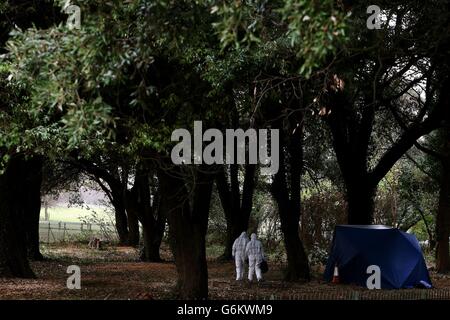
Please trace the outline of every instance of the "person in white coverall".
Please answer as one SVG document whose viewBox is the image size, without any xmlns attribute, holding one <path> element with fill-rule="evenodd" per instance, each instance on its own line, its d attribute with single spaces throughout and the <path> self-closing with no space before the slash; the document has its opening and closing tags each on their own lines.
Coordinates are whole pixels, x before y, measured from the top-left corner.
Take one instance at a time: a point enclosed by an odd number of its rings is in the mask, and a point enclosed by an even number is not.
<svg viewBox="0 0 450 320">
<path fill-rule="evenodd" d="M 245 252 L 247 244 L 249 241 L 246 232 L 242 232 L 240 236 L 234 241 L 232 248 L 232 255 L 235 259 L 236 273 L 236 281 L 243 280 L 245 268 L 245 256 L 246 258 Z"/>
<path fill-rule="evenodd" d="M 257 238 L 256 234 L 254 232 L 251 236 L 251 240 L 247 244 L 245 252 L 246 257 L 248 257 L 249 261 L 249 265 L 248 280 L 252 282 L 255 271 L 256 271 L 256 276 L 258 281 L 262 281 L 262 272 L 260 268 L 260 263 L 265 259 L 262 244 Z"/>
</svg>

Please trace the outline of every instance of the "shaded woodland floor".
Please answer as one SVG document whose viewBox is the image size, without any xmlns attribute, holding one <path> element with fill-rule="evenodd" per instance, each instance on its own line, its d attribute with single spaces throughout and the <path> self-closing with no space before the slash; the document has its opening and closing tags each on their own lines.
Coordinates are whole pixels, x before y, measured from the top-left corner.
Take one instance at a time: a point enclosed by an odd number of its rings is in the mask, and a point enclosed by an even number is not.
<svg viewBox="0 0 450 320">
<path fill-rule="evenodd" d="M 48 259 L 42 262 L 33 262 L 32 266 L 38 279 L 0 279 L 0 299 L 138 299 L 142 300 L 174 298 L 173 289 L 176 283 L 176 269 L 172 262 L 158 263 L 144 263 L 137 261 L 138 253 L 136 249 L 125 247 L 114 248 L 110 247 L 100 251 L 88 249 L 83 246 L 67 245 L 47 247 L 43 251 Z M 271 269 L 266 276 L 266 281 L 260 284 L 234 281 L 234 263 L 221 263 L 212 260 L 208 262 L 209 270 L 209 290 L 211 299 L 371 299 L 450 299 L 450 275 L 444 276 L 431 273 L 435 288 L 430 290 L 419 289 L 405 290 L 383 290 L 371 291 L 355 286 L 326 284 L 321 279 L 321 268 L 314 269 L 312 282 L 306 283 L 287 283 L 282 281 L 282 265 L 271 265 Z M 81 267 L 81 290 L 70 290 L 66 288 L 67 267 L 74 264 Z"/>
</svg>

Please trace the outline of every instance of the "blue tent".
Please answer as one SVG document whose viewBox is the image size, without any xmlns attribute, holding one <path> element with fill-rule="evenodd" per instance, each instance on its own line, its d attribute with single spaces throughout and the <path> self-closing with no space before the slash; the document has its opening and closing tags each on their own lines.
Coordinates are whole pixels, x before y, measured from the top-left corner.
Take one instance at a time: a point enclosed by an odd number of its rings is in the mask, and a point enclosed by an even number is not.
<svg viewBox="0 0 450 320">
<path fill-rule="evenodd" d="M 333 277 L 334 266 L 338 267 L 340 282 L 365 286 L 368 278 L 367 267 L 371 265 L 379 265 L 381 272 L 381 288 L 385 289 L 402 288 L 410 288 L 418 286 L 431 287 L 431 282 L 419 244 L 415 236 L 394 228 L 378 225 L 338 225 L 335 229 L 331 250 L 324 276 L 326 281 L 331 281 Z"/>
</svg>

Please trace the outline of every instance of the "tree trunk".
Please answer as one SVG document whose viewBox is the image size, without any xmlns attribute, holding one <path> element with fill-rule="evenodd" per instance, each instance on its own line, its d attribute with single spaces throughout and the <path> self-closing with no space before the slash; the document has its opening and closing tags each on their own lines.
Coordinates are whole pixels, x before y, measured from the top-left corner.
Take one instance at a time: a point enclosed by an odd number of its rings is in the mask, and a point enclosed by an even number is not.
<svg viewBox="0 0 450 320">
<path fill-rule="evenodd" d="M 310 280 L 310 272 L 308 260 L 304 247 L 299 235 L 299 224 L 301 213 L 301 173 L 303 165 L 303 137 L 302 128 L 297 126 L 294 121 L 293 126 L 295 129 L 292 134 L 283 131 L 279 133 L 281 138 L 280 145 L 280 167 L 272 182 L 271 191 L 277 204 L 287 257 L 288 266 L 285 272 L 285 280 L 289 281 Z M 289 186 L 287 176 L 289 176 L 290 185 Z"/>
<path fill-rule="evenodd" d="M 157 221 L 150 222 L 146 221 L 147 222 L 142 223 L 143 229 L 143 240 L 144 246 L 140 258 L 142 261 L 149 262 L 161 262 L 160 249 L 164 233 L 165 225 L 165 218 L 160 217 Z"/>
<path fill-rule="evenodd" d="M 217 189 L 226 221 L 226 230 L 225 247 L 224 252 L 219 258 L 218 260 L 227 261 L 232 259 L 232 246 L 237 233 L 236 229 L 236 225 L 233 213 L 236 207 L 236 205 L 232 203 L 232 198 L 225 170 L 226 167 L 222 167 L 218 173 L 216 179 L 216 183 Z"/>
<path fill-rule="evenodd" d="M 26 233 L 24 226 L 23 196 L 24 184 L 23 160 L 21 156 L 13 156 L 7 165 L 4 174 L 0 176 L 0 277 L 14 277 L 31 278 L 35 277 L 30 267 L 27 256 Z"/>
<path fill-rule="evenodd" d="M 225 261 L 232 260 L 232 246 L 236 238 L 239 237 L 242 232 L 248 232 L 249 220 L 253 205 L 253 197 L 255 186 L 256 165 L 246 165 L 245 168 L 244 181 L 241 202 L 240 187 L 238 177 L 238 165 L 233 164 L 230 165 L 231 185 L 228 184 L 227 177 L 224 169 L 220 170 L 216 178 L 216 182 L 217 188 L 226 219 L 227 225 L 224 254 L 218 259 Z"/>
<path fill-rule="evenodd" d="M 125 210 L 125 206 L 121 192 L 118 194 L 114 192 L 112 194 L 113 198 L 112 205 L 113 203 L 115 214 L 115 224 L 119 240 L 119 245 L 128 245 L 129 236 L 127 215 Z"/>
<path fill-rule="evenodd" d="M 281 226 L 287 257 L 287 267 L 285 271 L 285 281 L 296 281 L 301 279 L 308 280 L 310 279 L 310 275 L 308 259 L 299 235 L 299 220 L 300 218 L 299 205 L 293 203 L 289 198 L 284 169 L 280 168 L 280 170 L 275 176 L 272 186 L 272 193 L 277 204 L 279 213 Z"/>
<path fill-rule="evenodd" d="M 205 242 L 213 181 L 213 176 L 203 172 L 198 172 L 194 189 L 192 205 L 192 211 L 189 199 L 189 194 L 183 179 L 176 176 L 180 172 L 168 172 L 161 170 L 159 172 L 159 178 L 161 189 L 161 205 L 162 209 L 167 215 L 169 226 L 170 241 L 176 264 L 178 275 L 178 291 L 180 299 L 206 299 L 208 296 L 208 274 L 206 256 Z"/>
<path fill-rule="evenodd" d="M 450 130 L 447 130 L 446 134 L 444 134 L 443 145 L 447 150 L 444 150 L 444 156 L 441 162 L 441 175 L 439 199 L 439 203 L 436 220 L 436 244 L 437 242 L 436 251 L 436 268 L 439 273 L 446 273 L 450 271 L 449 243 L 450 231 L 450 151 Z"/>
<path fill-rule="evenodd" d="M 27 174 L 24 183 L 25 191 L 23 200 L 24 204 L 24 212 L 26 231 L 27 236 L 26 237 L 28 252 L 28 257 L 32 260 L 39 261 L 45 259 L 40 252 L 39 243 L 40 243 L 39 234 L 39 223 L 41 207 L 41 195 L 42 173 L 42 166 L 43 162 L 41 158 L 37 157 L 24 162 L 24 168 L 23 172 Z"/>
<path fill-rule="evenodd" d="M 129 173 L 128 168 L 123 167 L 120 173 L 117 166 L 113 168 L 112 173 L 118 183 L 112 184 L 116 188 L 121 188 L 121 194 L 125 209 L 127 220 L 127 228 L 128 234 L 127 241 L 127 245 L 134 247 L 139 246 L 140 240 L 139 220 L 137 216 L 133 211 L 129 212 L 126 208 L 126 199 L 128 188 Z"/>
<path fill-rule="evenodd" d="M 240 231 L 237 232 L 237 238 L 241 232 L 248 230 L 250 217 L 253 207 L 253 198 L 254 192 L 256 185 L 255 174 L 256 176 L 256 165 L 247 164 L 245 167 L 244 181 L 243 184 L 242 198 L 239 217 L 237 217 L 239 221 L 237 225 Z"/>
<path fill-rule="evenodd" d="M 296 213 L 288 209 L 286 210 L 280 211 L 280 217 L 281 227 L 284 237 L 284 242 L 286 250 L 288 265 L 285 271 L 285 281 L 296 281 L 300 279 L 306 280 L 310 280 L 310 273 L 308 261 L 308 258 L 304 249 L 303 244 L 299 236 L 299 220 L 297 217 Z"/>
<path fill-rule="evenodd" d="M 278 206 L 281 226 L 287 257 L 287 267 L 285 271 L 285 281 L 296 281 L 301 279 L 306 280 L 310 280 L 310 273 L 308 259 L 301 240 L 299 236 L 299 223 L 300 213 L 295 208 L 290 201 L 284 188 L 280 186 L 280 182 L 275 177 L 272 187 L 272 193 Z"/>
<path fill-rule="evenodd" d="M 150 174 L 143 164 L 137 165 L 134 184 L 131 190 L 127 191 L 125 199 L 127 210 L 129 216 L 135 216 L 141 223 L 143 230 L 143 243 L 144 245 L 140 257 L 141 261 L 152 262 L 158 262 L 162 261 L 159 253 L 165 226 L 165 218 L 157 204 L 159 196 L 157 192 L 153 192 L 153 201 L 149 180 L 151 178 Z"/>
<path fill-rule="evenodd" d="M 366 225 L 372 223 L 374 208 L 374 198 L 377 184 L 374 179 L 370 175 L 367 168 L 369 143 L 373 125 L 374 117 L 373 108 L 366 108 L 362 116 L 362 121 L 358 124 L 348 119 L 352 119 L 351 108 L 348 107 L 349 102 L 344 99 L 344 95 L 337 95 L 335 101 L 337 111 L 332 112 L 327 121 L 333 137 L 333 146 L 346 190 L 347 212 L 347 216 L 348 224 L 359 225 Z"/>
<path fill-rule="evenodd" d="M 128 245 L 135 247 L 139 246 L 140 238 L 139 222 L 138 218 L 134 212 L 126 210 L 127 219 L 128 231 L 128 237 L 127 241 Z"/>
<path fill-rule="evenodd" d="M 371 224 L 373 220 L 374 208 L 374 197 L 375 199 L 376 188 L 368 186 L 368 183 L 364 183 L 363 179 L 355 180 L 346 182 L 347 189 L 346 198 L 347 198 L 348 224 L 353 225 L 367 225 Z"/>
</svg>

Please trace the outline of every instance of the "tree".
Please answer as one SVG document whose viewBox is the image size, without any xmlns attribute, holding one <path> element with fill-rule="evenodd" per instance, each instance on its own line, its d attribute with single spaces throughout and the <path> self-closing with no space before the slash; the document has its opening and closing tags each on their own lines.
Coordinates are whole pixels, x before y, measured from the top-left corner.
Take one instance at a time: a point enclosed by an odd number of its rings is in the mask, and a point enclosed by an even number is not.
<svg viewBox="0 0 450 320">
<path fill-rule="evenodd" d="M 40 251 L 39 225 L 41 206 L 41 188 L 43 176 L 43 158 L 35 156 L 27 161 L 27 173 L 23 181 L 24 193 L 22 194 L 24 205 L 23 209 L 24 211 L 24 221 L 26 232 L 26 241 L 29 258 L 33 260 L 43 260 L 44 258 Z"/>
<path fill-rule="evenodd" d="M 0 218 L 2 227 L 0 231 L 0 276 L 34 277 L 26 256 L 40 260 L 42 256 L 39 251 L 39 240 L 38 235 L 40 207 L 40 196 L 42 161 L 38 152 L 33 152 L 31 145 L 35 143 L 39 145 L 40 139 L 30 130 L 23 134 L 26 129 L 30 129 L 35 125 L 34 118 L 29 116 L 23 107 L 28 102 L 27 91 L 24 87 L 8 81 L 8 74 L 11 69 L 0 60 L 0 95 L 1 99 L 0 112 L 1 125 L 0 154 L 2 169 L 0 180 L 1 198 L 2 208 L 0 212 Z M 45 27 L 60 20 L 61 16 L 59 12 L 55 13 L 52 1 L 39 0 L 30 5 L 25 1 L 9 1 L 0 3 L 0 52 L 5 52 L 4 46 L 10 32 L 15 25 L 21 28 L 27 28 L 33 24 L 38 27 Z M 25 5 L 29 10 L 23 10 Z"/>
<path fill-rule="evenodd" d="M 219 259 L 227 260 L 231 260 L 232 256 L 232 246 L 234 242 L 243 231 L 247 232 L 249 226 L 249 222 L 253 201 L 253 195 L 255 188 L 255 181 L 256 165 L 252 165 L 248 164 L 244 166 L 244 172 L 242 194 L 241 196 L 239 177 L 239 165 L 235 164 L 230 164 L 229 168 L 226 167 L 219 169 L 216 180 L 217 189 L 225 216 L 227 224 L 227 230 L 225 242 L 225 249 L 223 254 Z"/>
<path fill-rule="evenodd" d="M 235 240 L 243 232 L 247 232 L 249 227 L 249 221 L 253 206 L 253 196 L 256 184 L 257 165 L 249 164 L 247 159 L 247 164 L 240 166 L 236 160 L 237 158 L 236 145 L 234 153 L 235 158 L 232 164 L 226 164 L 218 170 L 216 181 L 217 190 L 224 213 L 227 225 L 224 254 L 219 258 L 222 260 L 232 260 L 232 246 Z M 235 96 L 236 102 L 231 106 L 232 110 L 229 117 L 228 122 L 231 128 L 237 129 L 241 127 L 249 126 L 249 123 L 241 123 L 240 118 L 247 118 L 246 109 L 240 114 L 237 104 L 243 103 Z M 242 170 L 242 177 L 239 175 Z"/>
<path fill-rule="evenodd" d="M 435 222 L 435 233 L 436 255 L 436 270 L 441 273 L 447 273 L 450 269 L 450 255 L 449 243 L 450 233 L 450 133 L 449 124 L 439 130 L 434 134 L 427 138 L 427 147 L 423 143 L 417 143 L 416 148 L 420 151 L 424 152 L 427 157 L 425 164 L 427 168 L 426 172 L 424 166 L 416 161 L 413 161 L 415 165 L 432 178 L 439 188 Z M 435 246 L 432 243 L 432 248 Z"/>
<path fill-rule="evenodd" d="M 302 212 L 301 187 L 301 180 L 304 169 L 304 136 L 307 107 L 305 103 L 309 94 L 307 88 L 302 81 L 293 80 L 292 82 L 285 80 L 279 81 L 273 80 L 271 86 L 274 88 L 265 102 L 263 119 L 273 119 L 273 127 L 280 130 L 280 160 L 278 172 L 274 175 L 270 189 L 277 205 L 286 252 L 288 265 L 285 274 L 285 279 L 289 281 L 310 280 L 310 272 L 308 258 L 299 234 L 299 223 Z"/>
<path fill-rule="evenodd" d="M 442 10 L 439 3 L 431 3 L 424 7 L 415 3 L 405 6 L 395 3 L 385 7 L 394 24 L 394 28 L 387 28 L 375 35 L 367 34 L 371 31 L 364 28 L 365 18 L 355 14 L 352 22 L 351 41 L 353 50 L 336 65 L 335 73 L 329 73 L 327 86 L 322 97 L 318 99 L 321 110 L 320 114 L 325 118 L 333 137 L 333 145 L 346 187 L 348 206 L 348 223 L 353 224 L 370 224 L 373 218 L 374 200 L 378 184 L 393 166 L 416 142 L 419 138 L 442 126 L 448 107 L 448 95 L 443 88 L 447 87 L 449 81 L 441 78 L 437 80 L 435 70 L 447 68 L 445 60 L 440 58 L 446 51 L 448 39 L 443 39 L 438 35 L 437 30 L 448 27 L 448 16 L 441 14 L 438 21 L 429 18 Z M 373 152 L 376 146 L 373 137 L 376 131 L 385 129 L 375 125 L 386 112 L 397 121 L 398 128 L 392 133 L 396 140 L 377 157 L 377 152 Z M 428 36 L 426 41 L 435 41 L 440 49 L 429 51 L 421 35 L 425 32 Z M 366 1 L 352 7 L 353 13 L 365 12 Z M 419 97 L 421 93 L 426 95 L 426 102 Z M 370 51 L 361 48 L 373 47 L 378 49 Z"/>
<path fill-rule="evenodd" d="M 85 172 L 99 185 L 110 201 L 114 208 L 115 216 L 115 224 L 120 244 L 124 245 L 137 246 L 139 243 L 139 231 L 138 220 L 135 211 L 127 211 L 125 202 L 128 182 L 128 175 L 125 166 L 120 167 L 114 159 L 104 157 L 90 160 L 86 159 L 77 159 L 71 156 L 67 161 L 73 166 L 79 168 Z"/>
<path fill-rule="evenodd" d="M 281 224 L 287 256 L 288 265 L 286 270 L 285 279 L 289 281 L 295 281 L 301 279 L 310 280 L 310 273 L 308 259 L 301 240 L 299 236 L 299 224 L 301 213 L 301 186 L 300 182 L 303 165 L 303 148 L 302 150 L 303 129 L 300 124 L 301 120 L 297 118 L 300 122 L 292 120 L 286 131 L 282 135 L 282 140 L 280 158 L 280 169 L 275 175 L 271 188 L 271 191 L 278 206 Z"/>
<path fill-rule="evenodd" d="M 185 299 L 206 299 L 208 296 L 208 275 L 206 259 L 205 240 L 208 222 L 209 206 L 211 198 L 214 179 L 214 174 L 207 171 L 211 168 L 201 168 L 204 170 L 195 170 L 194 173 L 196 182 L 188 188 L 185 182 L 185 176 L 176 168 L 174 169 L 160 169 L 158 175 L 160 182 L 162 199 L 160 204 L 168 219 L 171 245 L 177 267 L 178 275 L 178 287 L 180 298 Z M 189 196 L 190 192 L 192 195 L 191 199 Z"/>
<path fill-rule="evenodd" d="M 19 204 L 23 204 L 23 197 L 26 193 L 26 189 L 24 183 L 27 177 L 29 167 L 24 155 L 14 155 L 9 161 L 3 173 L 0 177 L 0 222 L 1 226 L 0 231 L 0 277 L 10 276 L 28 278 L 33 278 L 34 274 L 29 264 L 27 254 L 27 235 L 24 221 L 26 221 L 24 207 Z"/>
<path fill-rule="evenodd" d="M 436 220 L 436 240 L 437 244 L 436 251 L 436 258 L 437 256 L 436 267 L 437 271 L 441 273 L 447 273 L 450 269 L 449 243 L 450 235 L 450 130 L 448 126 L 440 132 L 440 141 L 442 145 L 441 157 L 439 158 L 441 167 L 441 177 L 439 183 L 440 187 L 438 208 Z"/>
<path fill-rule="evenodd" d="M 125 201 L 127 212 L 132 213 L 137 216 L 142 225 L 143 231 L 143 238 L 144 246 L 141 255 L 141 260 L 149 262 L 158 262 L 162 261 L 160 254 L 160 247 L 164 234 L 166 223 L 166 217 L 164 213 L 161 209 L 161 192 L 158 180 L 155 175 L 145 164 L 141 163 L 136 166 L 134 185 L 130 190 L 126 190 Z"/>
</svg>

